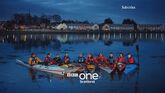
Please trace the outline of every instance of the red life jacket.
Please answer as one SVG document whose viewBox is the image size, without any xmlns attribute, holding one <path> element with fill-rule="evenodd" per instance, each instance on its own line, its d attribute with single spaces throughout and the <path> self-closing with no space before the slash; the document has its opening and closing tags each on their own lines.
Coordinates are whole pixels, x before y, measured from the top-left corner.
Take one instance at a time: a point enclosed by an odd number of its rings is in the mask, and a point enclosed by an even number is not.
<svg viewBox="0 0 165 93">
<path fill-rule="evenodd" d="M 134 58 L 133 57 L 129 57 L 131 58 L 128 58 L 128 64 L 134 64 L 135 62 Z"/>
<path fill-rule="evenodd" d="M 119 57 L 115 60 L 117 61 L 115 62 L 122 63 L 126 62 L 125 57 Z"/>
<path fill-rule="evenodd" d="M 97 62 L 107 62 L 107 61 L 106 57 L 102 56 L 99 56 L 96 58 Z"/>
<path fill-rule="evenodd" d="M 97 62 L 95 58 L 93 57 L 87 57 L 86 62 L 85 60 L 86 63 Z"/>
</svg>

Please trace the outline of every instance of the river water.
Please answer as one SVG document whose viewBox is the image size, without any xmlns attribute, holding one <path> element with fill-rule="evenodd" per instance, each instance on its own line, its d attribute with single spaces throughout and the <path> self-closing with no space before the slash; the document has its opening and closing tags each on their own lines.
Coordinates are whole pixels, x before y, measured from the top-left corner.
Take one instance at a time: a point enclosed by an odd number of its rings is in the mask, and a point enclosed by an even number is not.
<svg viewBox="0 0 165 93">
<path fill-rule="evenodd" d="M 165 91 L 165 39 L 165 34 L 161 33 L 138 33 L 140 34 L 132 33 L 110 33 L 108 34 L 1 34 L 0 37 L 0 93 L 66 93 L 73 93 L 71 92 L 80 93 L 139 93 L 164 93 Z M 93 84 L 81 84 L 79 78 L 68 78 L 61 76 L 56 75 L 52 75 L 45 73 L 34 71 L 24 67 L 16 64 L 16 59 L 20 59 L 27 62 L 29 56 L 32 52 L 36 53 L 39 58 L 44 59 L 44 57 L 47 53 L 51 53 L 52 57 L 58 53 L 61 57 L 67 52 L 68 52 L 72 60 L 76 60 L 79 53 L 83 53 L 85 56 L 89 53 L 91 53 L 96 57 L 99 53 L 103 53 L 106 57 L 112 51 L 116 57 L 122 51 L 125 55 L 128 53 L 132 53 L 137 60 L 140 64 L 139 69 L 133 73 L 127 75 L 123 75 L 121 79 L 116 74 L 113 80 L 108 73 L 101 70 L 99 73 L 99 79 Z M 139 46 L 139 51 L 136 51 L 136 46 Z"/>
</svg>

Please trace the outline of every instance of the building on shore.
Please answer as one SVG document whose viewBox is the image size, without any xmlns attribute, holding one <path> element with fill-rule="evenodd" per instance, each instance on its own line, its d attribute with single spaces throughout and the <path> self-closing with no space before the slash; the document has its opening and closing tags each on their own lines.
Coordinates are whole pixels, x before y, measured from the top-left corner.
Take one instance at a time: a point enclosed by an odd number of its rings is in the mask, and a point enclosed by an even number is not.
<svg viewBox="0 0 165 93">
<path fill-rule="evenodd" d="M 100 28 L 98 24 L 94 24 L 93 26 L 92 24 L 92 30 L 94 31 L 98 31 Z"/>
<path fill-rule="evenodd" d="M 59 30 L 67 30 L 68 26 L 67 28 L 67 24 L 63 23 L 62 23 L 58 25 L 57 25 L 56 29 Z"/>
<path fill-rule="evenodd" d="M 134 25 L 132 24 L 109 24 L 111 25 L 106 24 L 102 26 L 102 30 L 105 31 L 122 31 L 123 30 L 130 31 L 134 30 Z"/>
<path fill-rule="evenodd" d="M 121 30 L 126 31 L 133 31 L 134 29 L 134 25 L 132 24 L 111 24 L 110 26 L 110 30 L 117 30 L 118 31 L 120 30 L 123 31 Z"/>
<path fill-rule="evenodd" d="M 159 24 L 138 24 L 137 27 L 138 30 L 141 31 L 156 31 L 161 30 L 161 25 Z"/>
<path fill-rule="evenodd" d="M 97 24 L 92 24 L 78 23 L 70 23 L 68 24 L 63 23 L 59 24 L 56 28 L 58 30 L 72 30 L 85 31 L 95 30 L 99 30 L 99 25 Z"/>
<path fill-rule="evenodd" d="M 110 31 L 110 25 L 109 24 L 105 24 L 102 26 L 102 30 L 105 31 Z"/>
<path fill-rule="evenodd" d="M 161 31 L 165 31 L 165 25 L 161 25 L 160 29 L 161 27 Z"/>
<path fill-rule="evenodd" d="M 67 24 L 68 28 L 68 30 L 87 30 L 85 31 L 91 30 L 92 25 L 90 24 L 86 24 L 81 23 L 77 24 Z"/>
</svg>

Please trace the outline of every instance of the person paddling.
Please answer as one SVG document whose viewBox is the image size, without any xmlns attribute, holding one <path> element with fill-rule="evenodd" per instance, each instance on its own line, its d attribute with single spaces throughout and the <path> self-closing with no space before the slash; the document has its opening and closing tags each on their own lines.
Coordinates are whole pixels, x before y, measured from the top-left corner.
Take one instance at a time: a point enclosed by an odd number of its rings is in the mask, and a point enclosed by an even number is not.
<svg viewBox="0 0 165 93">
<path fill-rule="evenodd" d="M 98 64 L 103 65 L 107 65 L 108 63 L 107 59 L 101 52 L 97 58 L 96 57 L 97 63 Z"/>
<path fill-rule="evenodd" d="M 44 65 L 50 65 L 52 60 L 51 55 L 52 54 L 48 53 L 45 58 L 44 61 Z"/>
<path fill-rule="evenodd" d="M 118 56 L 115 60 L 115 65 L 114 65 L 117 69 L 119 71 L 124 71 L 126 62 L 126 60 L 123 53 L 121 53 L 120 52 L 119 57 Z"/>
<path fill-rule="evenodd" d="M 85 63 L 85 59 L 86 60 L 82 53 L 80 53 L 78 57 L 78 63 Z"/>
<path fill-rule="evenodd" d="M 134 64 L 135 62 L 135 60 L 132 54 L 130 53 L 129 52 L 128 57 L 127 63 L 130 64 Z"/>
<path fill-rule="evenodd" d="M 64 55 L 64 59 L 63 57 L 64 64 L 69 64 L 70 62 L 70 58 L 68 53 L 67 53 Z"/>
<path fill-rule="evenodd" d="M 96 61 L 97 63 L 96 59 L 91 55 L 93 54 L 88 54 L 88 55 L 85 61 L 87 65 L 88 64 L 95 64 Z"/>
<path fill-rule="evenodd" d="M 62 63 L 62 62 L 61 58 L 59 54 L 55 54 L 57 55 L 53 58 L 52 63 L 53 64 L 57 65 L 61 65 Z"/>
<path fill-rule="evenodd" d="M 110 65 L 111 64 L 115 63 L 115 61 L 114 54 L 111 52 L 109 55 L 108 60 Z"/>
<path fill-rule="evenodd" d="M 34 54 L 33 52 L 28 60 L 28 64 L 32 66 L 41 62 L 43 62 L 36 56 L 35 52 Z"/>
<path fill-rule="evenodd" d="M 110 68 L 115 69 L 114 67 L 115 59 L 114 54 L 111 52 L 109 55 L 108 59 L 109 65 Z"/>
<path fill-rule="evenodd" d="M 86 65 L 86 67 L 87 71 L 92 72 L 94 72 L 96 68 L 96 63 L 97 61 L 95 57 L 94 58 L 92 54 L 88 54 L 88 55 L 85 61 Z"/>
<path fill-rule="evenodd" d="M 118 63 L 126 63 L 126 60 L 123 53 L 121 53 L 120 52 L 119 57 L 118 57 L 114 60 Z"/>
</svg>

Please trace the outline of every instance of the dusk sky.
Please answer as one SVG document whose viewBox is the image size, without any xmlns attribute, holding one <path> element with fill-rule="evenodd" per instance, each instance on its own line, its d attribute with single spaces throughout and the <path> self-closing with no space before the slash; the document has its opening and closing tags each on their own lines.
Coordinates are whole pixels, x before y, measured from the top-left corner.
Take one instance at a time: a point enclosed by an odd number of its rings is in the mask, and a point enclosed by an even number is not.
<svg viewBox="0 0 165 93">
<path fill-rule="evenodd" d="M 82 21 L 87 20 L 91 22 L 95 22 L 99 23 L 103 22 L 104 19 L 108 17 L 112 18 L 112 20 L 116 23 L 121 23 L 124 18 L 129 18 L 133 19 L 138 23 L 152 23 L 156 24 L 157 23 L 161 23 L 165 24 L 165 0 L 1 0 L 0 3 L 0 20 L 5 20 L 11 18 L 11 16 L 15 13 L 28 13 L 29 9 L 32 15 L 40 15 L 45 14 L 49 15 L 53 14 L 57 14 L 61 15 L 63 19 L 67 19 L 80 20 Z M 121 8 L 122 4 L 124 6 L 129 6 L 131 5 L 136 7 L 136 9 L 127 9 L 125 10 Z"/>
</svg>

